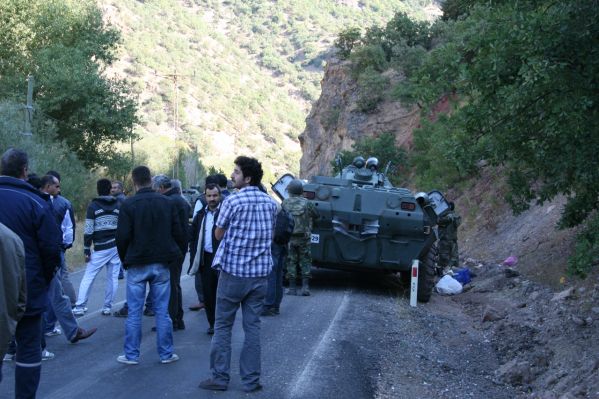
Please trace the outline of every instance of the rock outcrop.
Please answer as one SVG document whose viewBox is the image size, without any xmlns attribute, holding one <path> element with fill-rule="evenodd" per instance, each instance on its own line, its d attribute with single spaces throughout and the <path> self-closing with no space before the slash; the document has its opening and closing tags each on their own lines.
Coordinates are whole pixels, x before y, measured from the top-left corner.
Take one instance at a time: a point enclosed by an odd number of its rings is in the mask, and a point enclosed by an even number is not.
<svg viewBox="0 0 599 399">
<path fill-rule="evenodd" d="M 395 133 L 397 146 L 409 149 L 412 143 L 412 130 L 419 125 L 420 115 L 419 109 L 415 106 L 407 107 L 397 101 L 385 100 L 379 104 L 373 113 L 364 113 L 359 110 L 356 103 L 359 93 L 357 82 L 351 76 L 349 62 L 331 59 L 326 67 L 323 79 L 321 83 L 321 96 L 315 104 L 306 120 L 306 129 L 299 137 L 302 153 L 300 164 L 300 174 L 303 179 L 315 175 L 328 175 L 331 171 L 331 162 L 340 150 L 350 150 L 353 143 L 364 137 L 375 137 L 380 134 L 390 132 Z M 402 75 L 390 69 L 385 74 L 389 79 L 393 83 L 403 79 Z M 364 156 L 376 156 L 376 154 L 364 154 Z"/>
</svg>

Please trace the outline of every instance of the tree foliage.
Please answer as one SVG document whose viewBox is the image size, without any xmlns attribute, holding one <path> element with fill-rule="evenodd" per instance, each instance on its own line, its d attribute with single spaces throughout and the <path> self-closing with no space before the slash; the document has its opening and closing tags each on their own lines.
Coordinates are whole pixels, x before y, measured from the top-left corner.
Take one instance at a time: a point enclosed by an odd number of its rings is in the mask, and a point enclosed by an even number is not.
<svg viewBox="0 0 599 399">
<path fill-rule="evenodd" d="M 360 44 L 361 38 L 361 32 L 360 28 L 353 27 L 344 30 L 339 33 L 338 37 L 335 41 L 334 44 L 338 51 L 337 53 L 339 57 L 344 59 L 348 58 L 351 53 L 352 49 Z"/>
<path fill-rule="evenodd" d="M 466 175 L 476 169 L 476 161 L 484 159 L 494 165 L 505 165 L 511 190 L 507 198 L 515 211 L 525 210 L 532 201 L 542 203 L 562 193 L 569 198 L 561 222 L 561 226 L 573 226 L 584 220 L 599 204 L 599 136 L 595 133 L 598 125 L 599 75 L 599 5 L 597 1 L 550 2 L 530 0 L 521 1 L 486 2 L 469 8 L 468 15 L 450 23 L 451 30 L 444 42 L 431 51 L 413 80 L 415 94 L 421 104 L 432 104 L 443 95 L 454 95 L 458 100 L 449 116 L 439 121 L 440 127 L 426 127 L 416 134 L 424 136 L 442 133 L 446 139 L 416 147 L 422 154 L 434 148 Z M 424 141 L 416 138 L 416 144 Z"/>
<path fill-rule="evenodd" d="M 119 32 L 103 22 L 101 11 L 93 1 L 36 0 L 28 2 L 17 0 L 5 0 L 0 5 L 0 92 L 5 97 L 16 97 L 15 93 L 24 93 L 24 82 L 27 75 L 32 74 L 36 80 L 34 97 L 37 109 L 54 120 L 58 127 L 55 138 L 64 142 L 89 167 L 107 165 L 116 143 L 129 140 L 134 136 L 133 127 L 137 122 L 136 103 L 124 81 L 105 77 L 103 72 L 115 59 L 115 51 L 119 43 Z"/>
<path fill-rule="evenodd" d="M 339 55 L 350 60 L 353 77 L 357 80 L 359 89 L 358 108 L 364 112 L 372 112 L 385 96 L 389 87 L 388 80 L 379 74 L 392 67 L 401 69 L 407 77 L 420 67 L 421 61 L 431 47 L 433 39 L 437 31 L 432 29 L 428 22 L 412 20 L 405 12 L 399 12 L 382 28 L 376 26 L 368 27 L 364 35 L 360 35 L 360 30 L 356 28 L 351 28 L 341 32 L 335 42 Z"/>
</svg>

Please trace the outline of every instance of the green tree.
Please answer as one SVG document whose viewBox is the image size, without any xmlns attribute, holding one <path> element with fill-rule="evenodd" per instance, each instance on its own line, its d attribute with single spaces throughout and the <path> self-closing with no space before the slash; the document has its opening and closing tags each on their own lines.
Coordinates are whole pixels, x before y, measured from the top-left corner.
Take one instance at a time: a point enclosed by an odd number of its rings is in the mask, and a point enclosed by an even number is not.
<svg viewBox="0 0 599 399">
<path fill-rule="evenodd" d="M 389 84 L 389 79 L 378 72 L 373 67 L 369 66 L 365 71 L 361 73 L 358 79 L 358 84 L 359 90 L 357 102 L 358 109 L 363 112 L 370 112 L 375 111 L 376 107 L 385 96 L 385 91 Z"/>
<path fill-rule="evenodd" d="M 468 15 L 452 24 L 451 39 L 432 50 L 413 81 L 421 104 L 432 104 L 443 95 L 455 95 L 459 100 L 448 117 L 440 121 L 452 145 L 438 151 L 449 155 L 453 152 L 462 152 L 463 156 L 454 158 L 457 169 L 474 170 L 476 161 L 484 159 L 493 165 L 502 165 L 507 172 L 510 191 L 507 198 L 516 212 L 526 209 L 532 200 L 541 203 L 563 193 L 568 199 L 561 221 L 562 226 L 576 226 L 599 206 L 599 136 L 595 133 L 599 122 L 599 62 L 597 42 L 599 35 L 599 7 L 596 1 L 551 2 L 515 1 L 488 2 L 470 7 Z M 429 147 L 441 146 L 445 143 L 428 142 Z M 426 135 L 432 131 L 425 127 L 419 134 Z M 425 146 L 418 151 L 429 151 Z"/>
<path fill-rule="evenodd" d="M 334 43 L 335 47 L 338 49 L 338 53 L 339 57 L 343 59 L 347 59 L 355 47 L 359 46 L 361 39 L 361 33 L 360 28 L 353 27 L 347 29 L 340 32 L 337 38 Z"/>
<path fill-rule="evenodd" d="M 28 2 L 17 0 L 4 0 L 0 6 L 0 93 L 21 93 L 24 79 L 29 74 L 34 74 L 37 83 L 34 94 L 38 110 L 52 118 L 58 126 L 55 138 L 64 142 L 89 167 L 105 165 L 117 142 L 127 141 L 134 136 L 133 127 L 137 122 L 136 103 L 124 81 L 103 76 L 104 69 L 113 62 L 119 41 L 119 31 L 104 24 L 100 10 L 93 0 L 36 0 Z"/>
</svg>

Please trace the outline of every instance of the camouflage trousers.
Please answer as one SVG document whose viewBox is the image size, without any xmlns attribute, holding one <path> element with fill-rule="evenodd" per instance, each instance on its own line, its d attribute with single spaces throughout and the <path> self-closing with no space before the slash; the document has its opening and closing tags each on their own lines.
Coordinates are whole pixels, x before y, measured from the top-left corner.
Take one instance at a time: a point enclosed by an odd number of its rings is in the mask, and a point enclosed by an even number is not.
<svg viewBox="0 0 599 399">
<path fill-rule="evenodd" d="M 439 240 L 439 259 L 438 263 L 440 267 L 459 267 L 459 262 L 458 247 L 457 240 Z"/>
<path fill-rule="evenodd" d="M 289 243 L 289 250 L 287 260 L 287 280 L 297 279 L 297 272 L 298 266 L 301 271 L 301 278 L 310 278 L 311 264 L 310 239 L 302 237 L 300 238 L 292 237 Z"/>
</svg>

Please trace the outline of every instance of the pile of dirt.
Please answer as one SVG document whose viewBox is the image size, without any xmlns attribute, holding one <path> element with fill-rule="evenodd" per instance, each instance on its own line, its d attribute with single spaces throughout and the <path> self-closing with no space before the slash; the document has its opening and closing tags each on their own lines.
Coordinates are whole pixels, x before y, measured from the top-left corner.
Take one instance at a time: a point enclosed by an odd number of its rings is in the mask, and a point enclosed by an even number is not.
<svg viewBox="0 0 599 399">
<path fill-rule="evenodd" d="M 482 333 L 493 347 L 501 365 L 494 371 L 494 380 L 499 384 L 510 384 L 527 398 L 599 398 L 599 307 L 597 303 L 599 296 L 599 279 L 594 275 L 583 281 L 557 292 L 542 284 L 532 281 L 519 272 L 517 264 L 511 268 L 495 263 L 487 263 L 468 258 L 465 263 L 476 275 L 472 283 L 466 286 L 466 291 L 450 298 L 452 302 L 460 306 L 470 318 L 472 327 Z"/>
</svg>

